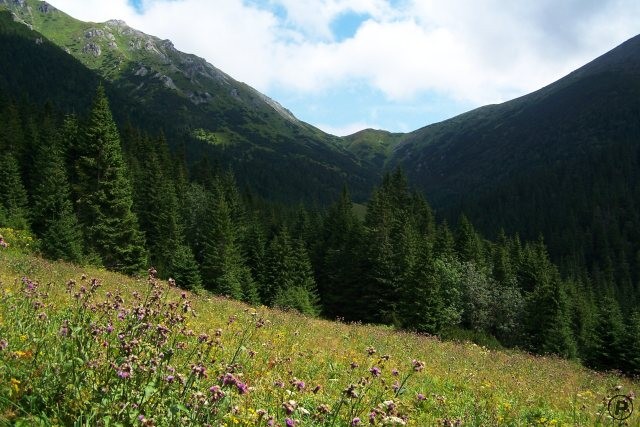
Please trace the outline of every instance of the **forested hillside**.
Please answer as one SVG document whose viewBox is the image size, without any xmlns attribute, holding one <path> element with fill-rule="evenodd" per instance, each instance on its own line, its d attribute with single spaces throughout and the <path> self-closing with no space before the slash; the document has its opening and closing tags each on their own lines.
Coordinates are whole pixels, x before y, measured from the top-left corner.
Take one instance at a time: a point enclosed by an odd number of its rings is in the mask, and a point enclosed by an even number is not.
<svg viewBox="0 0 640 427">
<path fill-rule="evenodd" d="M 497 236 L 501 229 L 530 240 L 544 236 L 551 255 L 565 273 L 588 280 L 598 292 L 613 288 L 618 299 L 629 308 L 637 307 L 640 276 L 640 64 L 640 36 L 637 36 L 558 81 L 536 92 L 502 104 L 486 106 L 451 119 L 407 134 L 393 152 L 391 165 L 401 165 L 407 171 L 410 181 L 423 191 L 441 216 L 453 220 L 463 211 L 486 235 Z"/>
<path fill-rule="evenodd" d="M 455 337 L 467 337 L 494 346 L 521 347 L 537 353 L 581 358 L 590 366 L 638 372 L 639 315 L 630 309 L 621 310 L 612 292 L 596 292 L 586 279 L 563 277 L 550 260 L 543 241 L 529 243 L 501 234 L 494 243 L 483 239 L 463 215 L 454 227 L 437 222 L 425 198 L 411 190 L 401 170 L 387 175 L 371 197 L 364 221 L 355 215 L 347 188 L 328 209 L 293 208 L 275 205 L 238 189 L 232 173 L 203 163 L 189 170 L 180 151 L 171 152 L 162 134 L 149 136 L 132 125 L 117 130 L 103 87 L 98 87 L 91 109 L 81 116 L 63 115 L 49 105 L 27 104 L 2 96 L 1 140 L 0 223 L 5 228 L 30 230 L 38 237 L 41 252 L 51 258 L 98 265 L 134 274 L 152 264 L 162 277 L 173 277 L 179 285 L 196 290 L 202 289 L 255 304 L 293 308 L 305 314 L 392 325 L 411 330 Z"/>
<path fill-rule="evenodd" d="M 469 339 L 494 347 L 518 347 L 532 352 L 580 359 L 590 367 L 640 374 L 639 253 L 640 230 L 637 127 L 636 74 L 638 38 L 553 86 L 511 103 L 487 107 L 407 135 L 365 131 L 339 143 L 276 109 L 248 88 L 234 101 L 220 94 L 219 101 L 203 104 L 148 77 L 144 91 L 131 93 L 131 82 L 142 75 L 106 73 L 101 61 L 84 64 L 13 18 L 19 16 L 0 11 L 0 63 L 9 65 L 0 69 L 0 226 L 4 233 L 22 232 L 34 235 L 44 256 L 136 275 L 153 265 L 161 278 L 174 278 L 181 287 L 206 291 L 255 304 L 294 309 L 307 315 L 383 324 L 444 337 Z M 90 27 L 57 11 L 37 9 L 31 16 L 55 37 L 61 21 L 83 37 Z M 117 22 L 103 25 L 125 28 L 120 37 L 147 37 Z M 111 54 L 136 61 L 149 58 L 116 49 Z M 366 201 L 366 214 L 357 216 L 350 194 L 359 202 Z M 392 169 L 378 180 L 380 170 L 396 162 L 407 169 Z M 14 11 L 35 2 L 11 3 Z M 185 59 L 184 54 L 171 50 L 172 60 Z M 247 96 L 261 102 L 247 107 Z"/>
</svg>

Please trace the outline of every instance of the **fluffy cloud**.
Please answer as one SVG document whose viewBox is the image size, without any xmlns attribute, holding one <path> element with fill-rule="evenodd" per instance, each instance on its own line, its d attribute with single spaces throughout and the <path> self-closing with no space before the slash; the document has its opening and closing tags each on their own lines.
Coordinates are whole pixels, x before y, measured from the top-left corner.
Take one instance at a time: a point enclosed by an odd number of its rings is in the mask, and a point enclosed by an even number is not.
<svg viewBox="0 0 640 427">
<path fill-rule="evenodd" d="M 394 102 L 422 99 L 425 93 L 435 93 L 469 105 L 498 102 L 532 91 L 560 77 L 640 32 L 640 2 L 633 0 L 547 0 L 507 2 L 500 0 L 464 0 L 447 2 L 433 0 L 142 0 L 142 12 L 138 12 L 124 0 L 50 0 L 54 5 L 81 19 L 99 21 L 119 17 L 142 31 L 172 40 L 179 49 L 202 56 L 232 76 L 268 93 L 285 89 L 310 96 L 354 84 L 366 85 Z M 354 35 L 341 41 L 333 36 L 332 25 L 344 13 L 356 13 L 364 18 Z"/>
</svg>

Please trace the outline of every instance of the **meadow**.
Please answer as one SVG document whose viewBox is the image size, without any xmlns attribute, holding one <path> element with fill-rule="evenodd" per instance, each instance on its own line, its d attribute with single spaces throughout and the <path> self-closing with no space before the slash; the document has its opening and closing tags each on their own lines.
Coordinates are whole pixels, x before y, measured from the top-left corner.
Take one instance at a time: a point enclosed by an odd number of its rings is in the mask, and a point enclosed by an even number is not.
<svg viewBox="0 0 640 427">
<path fill-rule="evenodd" d="M 552 357 L 537 357 L 518 351 L 496 351 L 468 343 L 444 342 L 434 337 L 401 332 L 389 327 L 333 322 L 261 307 L 251 307 L 238 302 L 206 294 L 197 295 L 180 289 L 174 282 L 158 280 L 151 269 L 146 277 L 132 278 L 99 269 L 46 260 L 30 254 L 29 238 L 3 229 L 5 247 L 0 247 L 0 425 L 35 426 L 349 426 L 589 426 L 640 425 L 639 409 L 622 423 L 612 419 L 606 407 L 613 394 L 634 397 L 638 383 L 611 373 L 595 373 L 574 362 Z"/>
</svg>

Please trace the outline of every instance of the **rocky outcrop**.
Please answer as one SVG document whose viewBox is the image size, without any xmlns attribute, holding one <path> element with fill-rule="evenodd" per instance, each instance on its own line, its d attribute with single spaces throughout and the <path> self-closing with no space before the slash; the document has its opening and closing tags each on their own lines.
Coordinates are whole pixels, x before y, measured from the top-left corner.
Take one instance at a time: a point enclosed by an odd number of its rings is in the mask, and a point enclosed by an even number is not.
<svg viewBox="0 0 640 427">
<path fill-rule="evenodd" d="M 90 42 L 85 45 L 82 50 L 83 54 L 89 54 L 93 56 L 98 57 L 100 56 L 102 52 L 100 47 L 97 43 Z"/>
<path fill-rule="evenodd" d="M 38 10 L 42 13 L 46 14 L 57 11 L 57 9 L 56 8 L 45 1 L 44 1 L 38 6 Z"/>
<path fill-rule="evenodd" d="M 197 105 L 201 104 L 208 103 L 213 99 L 213 97 L 210 93 L 206 92 L 202 93 L 198 92 L 195 92 L 188 95 L 188 96 L 191 102 Z"/>
<path fill-rule="evenodd" d="M 178 87 L 177 87 L 172 79 L 168 76 L 160 73 L 155 73 L 154 77 L 160 80 L 164 85 L 166 87 L 173 90 L 179 91 Z"/>
<path fill-rule="evenodd" d="M 143 77 L 147 75 L 149 71 L 144 65 L 141 65 L 139 69 L 135 71 L 134 75 Z"/>
<path fill-rule="evenodd" d="M 105 34 L 103 30 L 95 28 L 91 28 L 87 30 L 86 30 L 84 34 L 85 38 L 91 39 L 97 37 L 101 37 Z"/>
</svg>

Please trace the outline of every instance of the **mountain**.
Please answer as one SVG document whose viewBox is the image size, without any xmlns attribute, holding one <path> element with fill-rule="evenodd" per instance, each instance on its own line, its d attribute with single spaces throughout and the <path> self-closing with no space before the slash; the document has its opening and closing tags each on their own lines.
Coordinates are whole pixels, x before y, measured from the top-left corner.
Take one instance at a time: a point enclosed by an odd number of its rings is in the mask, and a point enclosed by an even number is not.
<svg viewBox="0 0 640 427">
<path fill-rule="evenodd" d="M 640 36 L 632 39 L 554 83 L 528 95 L 497 105 L 489 105 L 403 135 L 390 151 L 386 167 L 402 166 L 413 184 L 419 187 L 442 216 L 455 222 L 462 211 L 484 232 L 495 236 L 501 228 L 529 239 L 535 239 L 542 233 L 554 257 L 569 265 L 589 265 L 593 277 L 608 281 L 637 282 L 640 277 L 640 87 Z"/>
<path fill-rule="evenodd" d="M 175 146 L 183 142 L 191 162 L 205 156 L 215 163 L 231 167 L 235 171 L 240 183 L 273 200 L 290 202 L 300 200 L 325 202 L 335 197 L 346 183 L 356 198 L 364 199 L 380 176 L 369 162 L 361 160 L 342 146 L 341 140 L 297 119 L 281 105 L 247 85 L 237 81 L 199 57 L 178 51 L 169 40 L 162 40 L 131 28 L 122 21 L 113 20 L 102 23 L 83 22 L 75 19 L 47 3 L 34 0 L 0 0 L 0 5 L 11 12 L 14 21 L 21 23 L 40 34 L 30 34 L 31 42 L 28 50 L 35 52 L 47 39 L 110 84 L 116 97 L 122 100 L 116 113 L 122 123 L 130 120 L 155 132 L 161 128 Z M 32 90 L 28 85 L 9 88 L 16 97 Z M 28 55 L 23 51 L 20 55 L 38 63 L 39 55 Z M 16 71 L 6 67 L 6 80 Z M 79 94 L 68 94 L 72 99 Z"/>
</svg>

